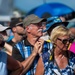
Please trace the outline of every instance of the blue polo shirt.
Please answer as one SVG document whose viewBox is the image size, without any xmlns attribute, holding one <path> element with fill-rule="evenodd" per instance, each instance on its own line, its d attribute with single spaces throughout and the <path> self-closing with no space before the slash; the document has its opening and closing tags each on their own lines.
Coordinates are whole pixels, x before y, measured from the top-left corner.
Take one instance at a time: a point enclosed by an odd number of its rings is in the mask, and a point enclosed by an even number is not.
<svg viewBox="0 0 75 75">
<path fill-rule="evenodd" d="M 1 51 L 0 52 L 0 75 L 7 75 L 7 54 L 5 52 Z"/>
</svg>

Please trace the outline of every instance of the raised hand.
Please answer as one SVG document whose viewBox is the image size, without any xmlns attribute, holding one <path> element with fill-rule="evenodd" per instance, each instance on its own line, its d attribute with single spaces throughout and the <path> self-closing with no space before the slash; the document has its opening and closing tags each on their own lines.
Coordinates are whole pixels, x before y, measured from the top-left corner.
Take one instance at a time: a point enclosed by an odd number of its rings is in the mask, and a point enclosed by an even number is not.
<svg viewBox="0 0 75 75">
<path fill-rule="evenodd" d="M 38 40 L 39 44 L 38 54 L 40 55 L 41 54 L 44 42 L 44 40 L 42 39 L 40 39 Z"/>
<path fill-rule="evenodd" d="M 36 55 L 41 53 L 44 41 L 45 40 L 39 39 L 35 44 L 34 46 L 33 53 Z"/>
</svg>

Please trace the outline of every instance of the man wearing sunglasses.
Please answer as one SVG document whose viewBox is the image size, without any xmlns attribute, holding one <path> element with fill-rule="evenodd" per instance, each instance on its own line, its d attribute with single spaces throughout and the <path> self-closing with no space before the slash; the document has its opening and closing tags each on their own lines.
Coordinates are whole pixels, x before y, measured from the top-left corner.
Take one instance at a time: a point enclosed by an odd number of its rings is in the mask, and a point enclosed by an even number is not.
<svg viewBox="0 0 75 75">
<path fill-rule="evenodd" d="M 13 33 L 14 37 L 14 38 L 6 43 L 10 44 L 11 46 L 15 46 L 15 44 L 19 42 L 23 39 L 23 35 L 25 32 L 23 25 L 23 20 L 20 16 L 19 18 L 13 18 L 15 19 L 11 20 L 10 25 L 10 27 Z M 9 54 L 12 55 L 12 52 Z"/>
</svg>

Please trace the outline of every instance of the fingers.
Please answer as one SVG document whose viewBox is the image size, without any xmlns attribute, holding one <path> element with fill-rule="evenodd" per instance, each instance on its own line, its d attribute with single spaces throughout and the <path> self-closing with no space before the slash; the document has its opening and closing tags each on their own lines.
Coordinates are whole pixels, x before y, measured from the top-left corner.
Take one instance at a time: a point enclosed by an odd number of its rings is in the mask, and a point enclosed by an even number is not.
<svg viewBox="0 0 75 75">
<path fill-rule="evenodd" d="M 38 53 L 39 47 L 40 46 L 39 42 L 36 42 L 33 49 L 33 52 L 32 52 L 35 57 Z"/>
<path fill-rule="evenodd" d="M 40 39 L 35 43 L 33 51 L 33 53 L 36 55 L 41 53 L 42 51 L 43 46 L 44 42 L 44 40 Z"/>
<path fill-rule="evenodd" d="M 38 54 L 42 53 L 43 46 L 44 42 L 44 40 L 40 39 L 37 41 L 38 45 Z"/>
</svg>

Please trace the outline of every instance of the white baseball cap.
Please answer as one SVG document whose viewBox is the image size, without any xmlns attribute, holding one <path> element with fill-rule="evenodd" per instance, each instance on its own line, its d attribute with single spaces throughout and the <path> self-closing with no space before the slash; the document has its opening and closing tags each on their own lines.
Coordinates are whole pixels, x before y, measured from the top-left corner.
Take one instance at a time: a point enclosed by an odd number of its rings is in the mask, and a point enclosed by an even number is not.
<svg viewBox="0 0 75 75">
<path fill-rule="evenodd" d="M 8 26 L 4 26 L 0 24 L 0 32 L 4 31 L 5 30 L 9 29 L 9 27 Z"/>
</svg>

